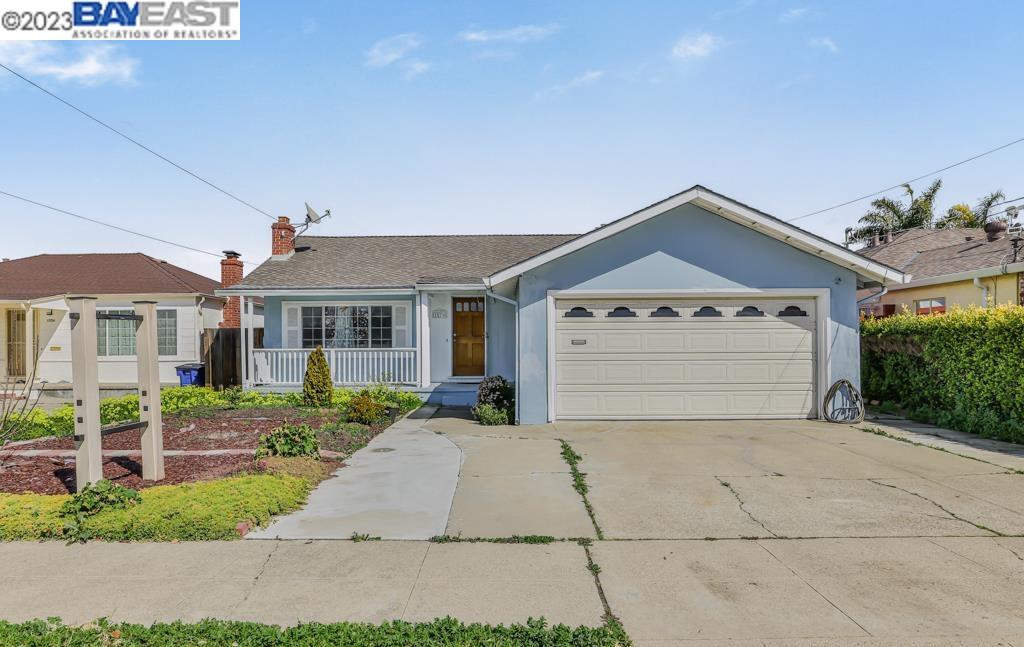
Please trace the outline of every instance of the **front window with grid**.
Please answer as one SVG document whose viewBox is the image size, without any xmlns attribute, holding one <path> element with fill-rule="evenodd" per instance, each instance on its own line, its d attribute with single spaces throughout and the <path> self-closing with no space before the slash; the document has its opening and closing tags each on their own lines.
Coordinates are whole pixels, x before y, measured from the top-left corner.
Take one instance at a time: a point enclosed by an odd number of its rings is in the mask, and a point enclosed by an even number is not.
<svg viewBox="0 0 1024 647">
<path fill-rule="evenodd" d="M 97 325 L 98 355 L 110 357 L 121 356 L 134 356 L 136 352 L 136 328 L 134 320 L 113 320 L 99 319 Z M 157 310 L 158 354 L 162 356 L 177 356 L 177 310 Z M 132 315 L 135 311 L 128 309 L 114 309 L 103 311 L 110 314 Z"/>
<path fill-rule="evenodd" d="M 344 306 L 305 306 L 301 308 L 302 330 L 302 348 L 312 348 L 319 346 L 326 348 L 391 348 L 393 344 L 392 306 L 346 305 Z"/>
</svg>

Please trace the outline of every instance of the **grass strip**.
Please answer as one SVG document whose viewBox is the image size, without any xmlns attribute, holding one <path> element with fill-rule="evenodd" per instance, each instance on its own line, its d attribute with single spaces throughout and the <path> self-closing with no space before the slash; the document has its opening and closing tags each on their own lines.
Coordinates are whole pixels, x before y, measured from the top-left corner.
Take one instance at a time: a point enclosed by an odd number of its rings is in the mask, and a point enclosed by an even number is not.
<svg viewBox="0 0 1024 647">
<path fill-rule="evenodd" d="M 76 647 L 176 647 L 184 645 L 275 647 L 342 645 L 358 645 L 362 647 L 389 647 L 411 645 L 430 647 L 467 647 L 485 645 L 492 647 L 618 647 L 631 644 L 618 622 L 594 628 L 582 626 L 574 628 L 563 625 L 550 625 L 543 619 L 530 619 L 524 624 L 505 625 L 467 624 L 451 618 L 444 618 L 425 623 L 389 622 L 377 625 L 357 623 L 305 624 L 287 628 L 250 622 L 207 620 L 196 623 L 159 623 L 149 626 L 112 623 L 102 620 L 83 626 L 67 626 L 56 620 L 38 620 L 17 624 L 0 621 L 0 645 L 31 645 L 35 647 L 62 647 L 72 645 Z"/>
</svg>

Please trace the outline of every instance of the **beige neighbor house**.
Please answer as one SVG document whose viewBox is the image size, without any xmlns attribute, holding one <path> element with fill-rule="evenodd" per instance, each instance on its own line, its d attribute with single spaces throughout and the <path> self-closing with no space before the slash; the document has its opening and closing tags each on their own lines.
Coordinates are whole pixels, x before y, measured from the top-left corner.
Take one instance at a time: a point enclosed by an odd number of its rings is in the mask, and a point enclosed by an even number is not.
<svg viewBox="0 0 1024 647">
<path fill-rule="evenodd" d="M 1018 232 L 1007 232 L 1005 222 L 989 223 L 988 232 L 984 229 L 914 229 L 884 237 L 860 250 L 860 254 L 873 260 L 899 269 L 905 273 L 907 282 L 891 285 L 882 290 L 862 290 L 858 293 L 862 315 L 886 316 L 906 311 L 922 314 L 941 313 L 956 307 L 1021 304 L 1024 291 L 1024 246 Z"/>
<path fill-rule="evenodd" d="M 234 252 L 222 261 L 223 278 L 220 282 L 138 252 L 109 254 L 46 254 L 0 262 L 0 382 L 25 382 L 32 377 L 33 360 L 37 360 L 35 384 L 46 383 L 46 391 L 69 391 L 72 377 L 68 296 L 88 295 L 97 297 L 97 310 L 116 313 L 132 311 L 134 301 L 153 301 L 157 303 L 160 379 L 166 385 L 177 384 L 176 365 L 202 361 L 200 335 L 205 328 L 239 327 L 238 302 L 214 295 L 215 290 L 242 280 L 242 262 Z M 137 384 L 134 322 L 126 320 L 100 320 L 98 324 L 99 382 L 104 396 L 135 388 Z"/>
</svg>

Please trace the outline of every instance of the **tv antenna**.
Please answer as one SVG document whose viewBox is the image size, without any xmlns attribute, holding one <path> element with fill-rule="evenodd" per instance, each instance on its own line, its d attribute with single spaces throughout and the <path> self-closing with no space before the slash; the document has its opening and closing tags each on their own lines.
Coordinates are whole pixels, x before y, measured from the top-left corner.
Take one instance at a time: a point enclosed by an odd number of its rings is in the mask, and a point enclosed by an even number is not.
<svg viewBox="0 0 1024 647">
<path fill-rule="evenodd" d="M 307 203 L 305 203 L 306 213 L 305 220 L 300 231 L 295 234 L 297 235 L 301 235 L 313 225 L 318 224 L 323 220 L 331 216 L 330 209 L 325 210 L 322 215 L 320 214 Z"/>
</svg>

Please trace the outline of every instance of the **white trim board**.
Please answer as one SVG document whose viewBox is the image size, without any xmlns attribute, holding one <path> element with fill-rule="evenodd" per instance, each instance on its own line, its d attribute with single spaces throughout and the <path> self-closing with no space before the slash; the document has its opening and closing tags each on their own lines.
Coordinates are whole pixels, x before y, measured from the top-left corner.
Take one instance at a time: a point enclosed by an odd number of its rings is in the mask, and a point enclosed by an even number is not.
<svg viewBox="0 0 1024 647">
<path fill-rule="evenodd" d="M 849 268 L 865 279 L 885 285 L 903 283 L 905 278 L 902 272 L 867 258 L 836 244 L 813 235 L 795 226 L 762 213 L 700 186 L 696 186 L 669 198 L 491 275 L 485 280 L 491 287 L 611 236 L 685 204 L 692 203 L 712 213 L 765 234 L 801 250 L 823 258 L 839 266 Z"/>
<path fill-rule="evenodd" d="M 594 299 L 632 296 L 638 298 L 695 298 L 699 297 L 718 298 L 766 297 L 775 298 L 806 298 L 811 297 L 815 299 L 816 373 L 814 388 L 814 416 L 822 418 L 822 399 L 831 383 L 831 361 L 830 350 L 832 346 L 831 291 L 827 288 L 762 289 L 709 290 L 705 289 L 655 290 L 548 290 L 546 299 L 547 323 L 546 349 L 547 355 L 547 422 L 556 422 L 555 405 L 557 379 L 556 344 L 556 299 Z"/>
</svg>

